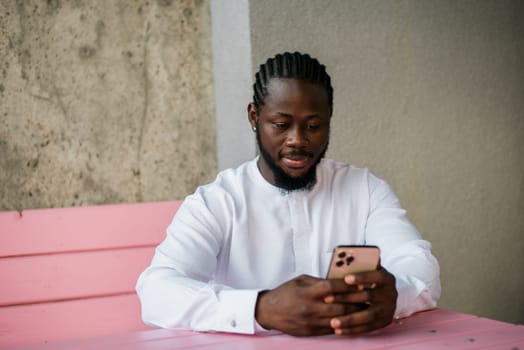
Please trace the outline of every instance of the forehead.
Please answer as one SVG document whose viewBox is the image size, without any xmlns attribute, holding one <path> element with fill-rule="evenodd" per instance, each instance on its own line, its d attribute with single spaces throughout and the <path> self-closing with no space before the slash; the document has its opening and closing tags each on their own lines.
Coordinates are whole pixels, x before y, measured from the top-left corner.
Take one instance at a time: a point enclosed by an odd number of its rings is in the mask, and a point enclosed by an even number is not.
<svg viewBox="0 0 524 350">
<path fill-rule="evenodd" d="M 267 85 L 268 94 L 264 100 L 264 105 L 271 105 L 283 107 L 294 105 L 297 105 L 305 108 L 319 110 L 329 110 L 329 104 L 328 95 L 324 87 L 304 80 L 290 79 L 272 78 Z"/>
</svg>

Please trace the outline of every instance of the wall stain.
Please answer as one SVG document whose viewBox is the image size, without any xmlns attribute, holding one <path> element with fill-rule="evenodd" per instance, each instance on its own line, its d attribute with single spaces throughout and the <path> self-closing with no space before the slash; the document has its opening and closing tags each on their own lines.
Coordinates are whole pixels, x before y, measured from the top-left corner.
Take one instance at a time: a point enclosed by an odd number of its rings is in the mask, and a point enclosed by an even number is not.
<svg viewBox="0 0 524 350">
<path fill-rule="evenodd" d="M 19 52 L 19 61 L 21 64 L 22 69 L 21 70 L 21 77 L 25 80 L 29 79 L 28 78 L 27 71 L 28 67 L 30 69 L 31 54 L 30 54 L 29 50 L 26 49 Z"/>
<path fill-rule="evenodd" d="M 94 56 L 96 52 L 96 49 L 93 47 L 88 45 L 84 45 L 80 47 L 78 51 L 78 54 L 81 59 L 88 59 Z"/>
<path fill-rule="evenodd" d="M 96 181 L 90 176 L 84 176 L 82 183 L 82 193 L 96 194 L 100 194 L 102 199 L 98 200 L 94 200 L 91 197 L 90 204 L 95 204 L 120 203 L 125 201 L 123 197 L 118 193 L 111 189 L 110 187 L 102 185 L 102 184 Z M 72 206 L 76 206 L 79 204 L 73 201 Z"/>
<path fill-rule="evenodd" d="M 47 0 L 47 5 L 48 9 L 53 10 L 55 10 L 59 9 L 60 5 L 60 1 L 58 0 Z"/>
<path fill-rule="evenodd" d="M 28 24 L 27 20 L 29 17 L 26 12 L 25 6 L 25 2 L 22 0 L 16 0 L 16 9 L 18 16 L 18 20 L 20 29 L 20 33 L 17 39 L 14 40 L 14 43 L 9 37 L 9 47 L 19 50 L 17 55 L 20 66 L 21 72 L 21 76 L 24 80 L 27 79 L 27 66 L 29 62 L 30 55 L 28 50 L 22 50 L 23 44 L 24 44 L 27 31 Z"/>
<path fill-rule="evenodd" d="M 102 45 L 102 37 L 104 36 L 106 27 L 104 21 L 100 20 L 98 20 L 95 26 L 95 30 L 96 36 L 95 42 L 98 49 L 101 49 Z"/>
<path fill-rule="evenodd" d="M 158 5 L 161 6 L 166 7 L 172 5 L 173 1 L 174 0 L 157 0 Z"/>
<path fill-rule="evenodd" d="M 28 180 L 30 180 L 30 176 L 27 171 L 23 170 L 25 164 L 24 158 L 28 159 L 19 152 L 16 146 L 10 146 L 7 141 L 0 139 L 0 167 L 3 171 L 0 174 L 0 182 L 8 184 L 8 188 L 4 188 L 2 192 L 0 192 L 0 210 L 16 210 L 21 212 L 23 208 L 27 208 L 24 190 L 27 186 Z"/>
<path fill-rule="evenodd" d="M 52 94 L 56 99 L 58 106 L 62 112 L 63 115 L 66 122 L 67 124 L 69 121 L 69 117 L 68 112 L 65 106 L 60 93 L 58 90 L 58 89 L 54 83 L 52 86 Z"/>
<path fill-rule="evenodd" d="M 144 98 L 142 114 L 140 120 L 137 150 L 136 160 L 137 164 L 137 169 L 141 169 L 140 168 L 142 161 L 142 151 L 144 135 L 144 131 L 146 123 L 147 116 L 149 104 L 149 91 L 148 60 L 148 42 L 150 38 L 150 22 L 148 21 L 146 25 L 144 36 L 142 59 L 144 63 L 142 71 L 142 75 L 144 90 Z M 139 203 L 143 200 L 142 181 L 140 172 L 135 175 L 137 183 L 136 184 L 137 188 L 135 193 L 136 199 Z"/>
<path fill-rule="evenodd" d="M 26 166 L 34 169 L 37 167 L 38 167 L 39 162 L 39 158 L 38 157 L 35 159 L 31 160 L 26 163 Z"/>
</svg>

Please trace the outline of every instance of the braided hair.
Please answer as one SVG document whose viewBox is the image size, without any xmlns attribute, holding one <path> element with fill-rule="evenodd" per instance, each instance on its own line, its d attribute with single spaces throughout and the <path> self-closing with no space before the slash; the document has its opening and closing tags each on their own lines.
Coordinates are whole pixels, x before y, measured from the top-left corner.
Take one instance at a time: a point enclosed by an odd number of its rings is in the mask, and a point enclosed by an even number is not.
<svg viewBox="0 0 524 350">
<path fill-rule="evenodd" d="M 307 54 L 303 54 L 299 52 L 290 53 L 286 52 L 268 59 L 264 64 L 260 65 L 260 69 L 255 76 L 255 82 L 253 86 L 254 93 L 253 102 L 258 115 L 261 108 L 264 104 L 264 100 L 268 93 L 267 86 L 272 78 L 304 80 L 320 86 L 324 88 L 328 96 L 328 101 L 331 112 L 333 110 L 333 90 L 330 77 L 326 71 L 326 67 L 320 63 L 317 59 L 311 57 Z"/>
</svg>

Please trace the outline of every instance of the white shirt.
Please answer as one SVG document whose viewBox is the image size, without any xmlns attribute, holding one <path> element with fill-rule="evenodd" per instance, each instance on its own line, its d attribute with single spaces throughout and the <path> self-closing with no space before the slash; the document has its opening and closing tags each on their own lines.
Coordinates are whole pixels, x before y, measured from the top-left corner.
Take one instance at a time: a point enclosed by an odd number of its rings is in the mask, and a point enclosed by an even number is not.
<svg viewBox="0 0 524 350">
<path fill-rule="evenodd" d="M 158 327 L 230 332 L 251 334 L 263 330 L 255 321 L 254 310 L 258 292 L 265 289 L 272 289 L 302 273 L 325 278 L 333 248 L 338 245 L 378 245 L 381 250 L 381 264 L 395 276 L 398 293 L 396 317 L 404 317 L 418 311 L 435 307 L 440 294 L 439 266 L 431 251 L 431 245 L 422 239 L 416 229 L 409 221 L 396 196 L 388 184 L 366 170 L 330 160 L 322 160 L 317 167 L 317 183 L 310 191 L 300 190 L 287 193 L 272 185 L 263 178 L 254 159 L 236 168 L 221 172 L 213 183 L 198 188 L 195 193 L 185 199 L 167 230 L 167 237 L 157 248 L 151 264 L 141 275 L 137 283 L 137 291 L 142 304 L 142 316 L 145 323 Z"/>
</svg>

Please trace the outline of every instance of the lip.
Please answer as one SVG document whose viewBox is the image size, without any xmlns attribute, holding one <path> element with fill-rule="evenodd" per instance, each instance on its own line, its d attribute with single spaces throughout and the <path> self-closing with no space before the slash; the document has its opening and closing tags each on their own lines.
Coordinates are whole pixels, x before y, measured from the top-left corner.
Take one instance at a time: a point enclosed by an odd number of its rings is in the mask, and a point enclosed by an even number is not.
<svg viewBox="0 0 524 350">
<path fill-rule="evenodd" d="M 305 155 L 290 155 L 288 156 L 283 156 L 281 159 L 285 166 L 292 169 L 301 169 L 305 168 L 308 164 L 310 159 L 311 158 Z"/>
</svg>

